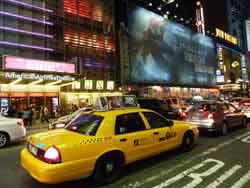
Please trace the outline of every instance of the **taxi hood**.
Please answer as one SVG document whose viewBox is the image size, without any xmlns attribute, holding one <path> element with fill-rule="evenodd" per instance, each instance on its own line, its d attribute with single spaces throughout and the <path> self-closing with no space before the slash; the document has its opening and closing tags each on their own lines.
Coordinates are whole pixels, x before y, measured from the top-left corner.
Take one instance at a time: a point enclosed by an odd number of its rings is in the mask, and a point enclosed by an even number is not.
<svg viewBox="0 0 250 188">
<path fill-rule="evenodd" d="M 61 148 L 63 148 L 75 145 L 75 144 L 79 144 L 82 140 L 89 137 L 89 136 L 77 133 L 63 129 L 57 129 L 59 130 L 54 130 L 41 133 L 34 134 L 32 135 L 28 138 L 28 142 L 37 147 L 43 150 L 45 150 L 54 145 L 55 146 Z"/>
</svg>

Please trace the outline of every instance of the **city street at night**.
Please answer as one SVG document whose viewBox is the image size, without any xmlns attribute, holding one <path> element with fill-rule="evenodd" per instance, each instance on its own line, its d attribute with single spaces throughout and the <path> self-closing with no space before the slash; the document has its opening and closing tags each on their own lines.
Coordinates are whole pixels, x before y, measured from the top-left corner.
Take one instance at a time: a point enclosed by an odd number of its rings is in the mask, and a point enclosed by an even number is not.
<svg viewBox="0 0 250 188">
<path fill-rule="evenodd" d="M 0 188 L 230 188 L 250 188 L 250 0 L 55 0 L 0 0 Z"/>
<path fill-rule="evenodd" d="M 191 152 L 185 153 L 178 150 L 170 151 L 148 159 L 132 164 L 125 168 L 120 179 L 112 184 L 105 186 L 98 186 L 90 179 L 86 179 L 78 181 L 74 181 L 61 184 L 51 185 L 40 184 L 29 175 L 20 165 L 20 152 L 23 147 L 25 147 L 25 143 L 21 144 L 14 144 L 7 148 L 0 150 L 0 160 L 1 172 L 0 170 L 1 183 L 0 187 L 5 188 L 9 187 L 14 188 L 92 188 L 96 187 L 119 188 L 159 188 L 163 187 L 180 188 L 194 187 L 223 188 L 236 188 L 241 187 L 248 188 L 250 185 L 250 160 L 249 162 L 250 155 L 249 151 L 250 137 L 250 128 L 246 129 L 238 129 L 234 130 L 224 137 L 219 136 L 205 135 L 202 136 L 198 145 Z"/>
</svg>

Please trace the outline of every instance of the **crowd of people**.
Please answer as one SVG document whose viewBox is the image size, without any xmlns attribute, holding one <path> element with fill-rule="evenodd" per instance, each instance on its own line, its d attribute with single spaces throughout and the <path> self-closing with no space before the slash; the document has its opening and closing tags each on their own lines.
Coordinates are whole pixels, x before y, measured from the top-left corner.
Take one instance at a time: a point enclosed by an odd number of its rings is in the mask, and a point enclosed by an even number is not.
<svg viewBox="0 0 250 188">
<path fill-rule="evenodd" d="M 50 113 L 50 112 L 47 106 L 41 106 L 39 110 L 39 108 L 37 109 L 35 105 L 31 104 L 31 105 L 24 107 L 24 109 L 19 111 L 15 105 L 11 105 L 8 110 L 7 112 L 7 116 L 9 117 L 13 117 L 22 118 L 25 126 L 29 126 L 32 127 L 34 121 L 36 120 L 40 120 L 42 122 L 40 123 L 47 122 L 49 123 Z"/>
</svg>

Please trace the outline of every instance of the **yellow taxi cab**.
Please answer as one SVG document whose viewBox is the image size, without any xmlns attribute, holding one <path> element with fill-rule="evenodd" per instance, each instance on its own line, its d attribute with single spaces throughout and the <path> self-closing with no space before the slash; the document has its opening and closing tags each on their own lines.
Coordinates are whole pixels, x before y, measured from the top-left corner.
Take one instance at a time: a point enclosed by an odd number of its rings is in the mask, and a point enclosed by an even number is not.
<svg viewBox="0 0 250 188">
<path fill-rule="evenodd" d="M 119 177 L 121 170 L 123 166 L 131 163 L 181 146 L 185 152 L 192 149 L 197 142 L 199 137 L 199 132 L 197 127 L 186 122 L 176 121 L 169 121 L 154 111 L 136 108 L 131 109 L 119 109 L 104 111 L 96 111 L 81 113 L 70 122 L 65 128 L 36 134 L 29 137 L 27 143 L 27 147 L 22 150 L 21 155 L 21 163 L 24 169 L 26 169 L 31 176 L 40 182 L 51 184 L 80 179 L 91 175 L 96 182 L 105 184 L 110 183 Z"/>
</svg>

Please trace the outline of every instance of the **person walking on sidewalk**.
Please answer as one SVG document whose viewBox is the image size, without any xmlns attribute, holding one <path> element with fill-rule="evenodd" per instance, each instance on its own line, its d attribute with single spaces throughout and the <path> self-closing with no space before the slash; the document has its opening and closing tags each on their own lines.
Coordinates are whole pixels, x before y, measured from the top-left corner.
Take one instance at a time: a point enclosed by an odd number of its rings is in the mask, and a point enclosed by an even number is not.
<svg viewBox="0 0 250 188">
<path fill-rule="evenodd" d="M 49 124 L 49 111 L 47 107 L 45 106 L 43 110 L 44 118 L 44 120 L 48 122 Z"/>
<path fill-rule="evenodd" d="M 24 125 L 27 126 L 25 127 L 30 126 L 29 117 L 30 119 L 30 111 L 26 106 L 24 110 L 22 113 L 22 118 L 24 122 Z"/>
<path fill-rule="evenodd" d="M 44 107 L 42 105 L 39 113 L 41 123 L 42 122 L 44 121 Z"/>
</svg>

